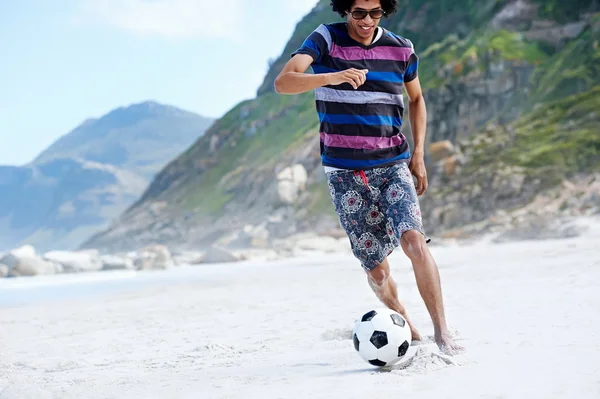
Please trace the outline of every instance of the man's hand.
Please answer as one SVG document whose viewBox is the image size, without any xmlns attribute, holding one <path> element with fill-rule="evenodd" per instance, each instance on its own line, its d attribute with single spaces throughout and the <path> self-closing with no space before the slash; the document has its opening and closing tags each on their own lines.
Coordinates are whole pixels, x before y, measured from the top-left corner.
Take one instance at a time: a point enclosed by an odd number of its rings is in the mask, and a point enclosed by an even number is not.
<svg viewBox="0 0 600 399">
<path fill-rule="evenodd" d="M 361 69 L 351 68 L 349 69 L 328 74 L 328 85 L 338 85 L 344 83 L 348 83 L 352 85 L 355 90 L 360 86 L 364 84 L 366 80 L 367 69 Z"/>
<path fill-rule="evenodd" d="M 419 197 L 427 190 L 428 186 L 427 173 L 426 169 L 423 155 L 419 153 L 414 153 L 409 165 L 409 168 L 411 172 L 417 179 L 416 191 Z"/>
</svg>

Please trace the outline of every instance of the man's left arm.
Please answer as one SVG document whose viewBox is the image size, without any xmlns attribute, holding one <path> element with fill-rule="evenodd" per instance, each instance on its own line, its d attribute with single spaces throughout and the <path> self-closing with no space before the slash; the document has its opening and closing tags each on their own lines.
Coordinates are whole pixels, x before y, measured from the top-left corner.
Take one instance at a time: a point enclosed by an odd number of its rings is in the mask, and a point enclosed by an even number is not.
<svg viewBox="0 0 600 399">
<path fill-rule="evenodd" d="M 427 174 L 424 159 L 424 151 L 427 120 L 427 115 L 425 101 L 423 97 L 422 90 L 418 77 L 415 78 L 409 82 L 405 82 L 405 86 L 409 101 L 409 115 L 414 146 L 410 166 L 411 173 L 417 178 L 416 192 L 420 196 L 427 190 L 428 186 Z"/>
</svg>

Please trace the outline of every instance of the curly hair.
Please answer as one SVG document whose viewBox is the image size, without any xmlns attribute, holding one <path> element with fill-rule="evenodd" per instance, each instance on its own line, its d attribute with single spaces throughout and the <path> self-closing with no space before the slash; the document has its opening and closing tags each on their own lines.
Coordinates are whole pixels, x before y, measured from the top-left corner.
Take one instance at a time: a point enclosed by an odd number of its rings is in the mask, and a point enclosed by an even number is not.
<svg viewBox="0 0 600 399">
<path fill-rule="evenodd" d="M 342 17 L 346 16 L 346 12 L 350 10 L 355 0 L 332 0 L 330 4 L 332 6 L 332 10 L 337 13 Z M 383 9 L 386 16 L 391 15 L 397 11 L 397 0 L 380 0 L 382 9 Z"/>
</svg>

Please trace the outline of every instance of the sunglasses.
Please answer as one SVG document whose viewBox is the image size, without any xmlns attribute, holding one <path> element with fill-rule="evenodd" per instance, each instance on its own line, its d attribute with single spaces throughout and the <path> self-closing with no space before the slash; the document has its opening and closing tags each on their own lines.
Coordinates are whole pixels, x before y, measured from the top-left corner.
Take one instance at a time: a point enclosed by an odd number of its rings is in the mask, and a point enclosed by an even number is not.
<svg viewBox="0 0 600 399">
<path fill-rule="evenodd" d="M 360 20 L 366 18 L 367 14 L 373 19 L 378 19 L 382 18 L 384 14 L 384 10 L 380 9 L 369 10 L 371 11 L 363 10 L 358 10 L 352 11 L 350 12 L 353 18 L 357 20 Z"/>
</svg>

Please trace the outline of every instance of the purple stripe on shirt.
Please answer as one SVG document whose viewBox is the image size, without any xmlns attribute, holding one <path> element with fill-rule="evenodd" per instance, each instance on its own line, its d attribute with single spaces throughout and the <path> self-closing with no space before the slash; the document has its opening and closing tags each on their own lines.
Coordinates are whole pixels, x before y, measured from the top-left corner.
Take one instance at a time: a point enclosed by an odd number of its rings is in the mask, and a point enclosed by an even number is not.
<svg viewBox="0 0 600 399">
<path fill-rule="evenodd" d="M 370 59 L 379 60 L 408 61 L 410 56 L 413 52 L 412 48 L 408 47 L 378 46 L 371 49 L 365 49 L 357 46 L 343 47 L 333 44 L 330 54 L 330 56 L 346 60 L 355 60 Z"/>
<path fill-rule="evenodd" d="M 398 146 L 404 143 L 404 139 L 402 136 L 384 137 L 356 136 L 349 136 L 332 134 L 328 134 L 324 132 L 320 132 L 320 139 L 325 146 L 332 147 L 346 148 L 371 150 L 388 148 Z"/>
</svg>

